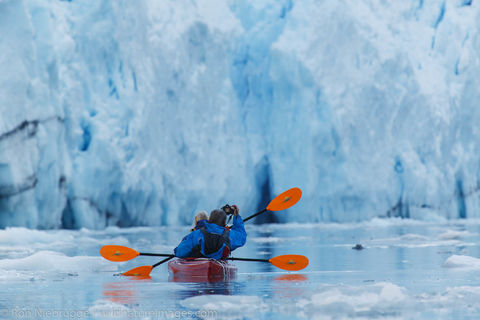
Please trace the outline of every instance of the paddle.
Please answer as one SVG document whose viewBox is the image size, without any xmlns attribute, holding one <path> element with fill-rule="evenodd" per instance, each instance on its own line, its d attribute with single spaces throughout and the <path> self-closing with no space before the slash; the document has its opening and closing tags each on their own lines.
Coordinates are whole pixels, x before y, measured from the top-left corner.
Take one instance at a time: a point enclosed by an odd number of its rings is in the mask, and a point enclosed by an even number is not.
<svg viewBox="0 0 480 320">
<path fill-rule="evenodd" d="M 263 259 L 241 258 L 230 257 L 226 260 L 247 261 L 264 262 L 268 262 L 277 267 L 284 270 L 292 271 L 296 271 L 301 270 L 308 266 L 309 262 L 308 258 L 302 255 L 282 255 L 268 259 Z M 122 273 L 122 275 L 127 276 L 132 276 L 145 277 L 150 275 L 150 273 L 154 268 L 163 263 L 166 262 L 175 257 L 174 255 L 170 255 L 169 257 L 151 266 L 144 266 L 138 267 Z M 166 256 L 163 254 L 157 254 L 160 256 Z"/>
<path fill-rule="evenodd" d="M 282 255 L 278 256 L 268 259 L 263 259 L 241 258 L 230 257 L 226 259 L 228 260 L 245 261 L 266 262 L 270 263 L 276 267 L 284 270 L 293 271 L 298 271 L 303 269 L 308 266 L 309 262 L 308 257 L 301 255 Z"/>
<path fill-rule="evenodd" d="M 264 209 L 248 217 L 243 220 L 245 222 L 267 211 L 279 211 L 284 210 L 296 204 L 300 199 L 302 195 L 301 189 L 294 187 L 282 193 L 276 197 L 268 204 L 267 208 Z"/>
<path fill-rule="evenodd" d="M 116 262 L 120 262 L 132 260 L 138 256 L 157 256 L 166 257 L 170 258 L 164 261 L 157 264 L 158 265 L 170 259 L 175 256 L 171 254 L 149 253 L 141 253 L 131 248 L 123 246 L 111 245 L 106 245 L 101 248 L 100 252 L 103 257 L 108 260 Z M 240 258 L 230 257 L 226 259 L 230 260 L 247 261 L 269 262 L 278 267 L 287 270 L 291 269 L 286 269 L 281 266 L 289 266 L 290 264 L 286 262 L 293 258 L 291 265 L 294 265 L 297 267 L 306 263 L 305 266 L 297 270 L 302 269 L 308 265 L 308 260 L 306 257 L 299 255 L 284 255 L 269 259 L 262 259 Z M 151 266 L 138 267 L 142 268 L 153 267 Z M 130 273 L 133 269 L 129 271 L 126 271 Z"/>
<path fill-rule="evenodd" d="M 100 250 L 100 254 L 106 259 L 111 261 L 118 262 L 128 261 L 133 259 L 140 255 L 145 256 L 160 256 L 169 257 L 173 254 L 165 254 L 145 253 L 141 253 L 135 250 L 128 247 L 115 245 L 104 245 Z"/>
</svg>

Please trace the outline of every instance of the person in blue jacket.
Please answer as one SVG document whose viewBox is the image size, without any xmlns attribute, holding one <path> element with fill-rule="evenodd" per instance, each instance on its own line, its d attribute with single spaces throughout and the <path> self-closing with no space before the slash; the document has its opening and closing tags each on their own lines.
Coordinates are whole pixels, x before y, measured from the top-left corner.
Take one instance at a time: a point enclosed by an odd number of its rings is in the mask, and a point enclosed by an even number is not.
<svg viewBox="0 0 480 320">
<path fill-rule="evenodd" d="M 231 251 L 245 244 L 247 235 L 245 230 L 243 221 L 239 214 L 238 206 L 226 206 L 221 209 L 212 210 L 208 221 L 205 226 L 192 232 L 183 238 L 181 242 L 174 250 L 175 256 L 182 258 L 192 258 L 203 257 L 215 259 L 224 259 L 228 257 Z M 230 229 L 226 227 L 226 214 L 224 210 L 228 207 L 232 211 L 233 219 L 233 224 Z"/>
</svg>

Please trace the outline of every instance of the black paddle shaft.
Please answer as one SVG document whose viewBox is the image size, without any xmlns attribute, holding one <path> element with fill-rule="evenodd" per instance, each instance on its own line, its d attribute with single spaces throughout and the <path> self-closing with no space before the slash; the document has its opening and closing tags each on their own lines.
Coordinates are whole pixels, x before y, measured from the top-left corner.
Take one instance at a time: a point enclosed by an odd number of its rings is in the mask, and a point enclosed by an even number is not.
<svg viewBox="0 0 480 320">
<path fill-rule="evenodd" d="M 245 222 L 263 213 L 267 211 L 267 209 L 264 209 L 248 217 L 243 220 Z"/>
<path fill-rule="evenodd" d="M 140 255 L 155 256 L 163 256 L 167 257 L 167 258 L 163 260 L 152 266 L 153 267 L 155 267 L 171 259 L 176 256 L 169 254 L 165 254 L 147 253 L 149 254 L 140 253 Z M 270 260 L 266 259 L 246 258 L 240 258 L 232 257 L 228 257 L 227 260 L 247 261 L 267 262 Z"/>
<path fill-rule="evenodd" d="M 242 258 L 228 257 L 227 260 L 245 261 L 249 261 L 262 262 L 271 262 L 267 259 L 263 259 L 247 258 Z"/>
<path fill-rule="evenodd" d="M 164 263 L 174 258 L 176 256 L 174 255 L 170 255 L 168 258 L 164 259 L 157 263 L 153 265 L 152 264 L 152 269 L 158 266 L 159 265 Z"/>
<path fill-rule="evenodd" d="M 144 256 L 158 256 L 169 257 L 173 255 L 171 254 L 165 254 L 149 253 L 139 253 L 139 255 Z"/>
</svg>

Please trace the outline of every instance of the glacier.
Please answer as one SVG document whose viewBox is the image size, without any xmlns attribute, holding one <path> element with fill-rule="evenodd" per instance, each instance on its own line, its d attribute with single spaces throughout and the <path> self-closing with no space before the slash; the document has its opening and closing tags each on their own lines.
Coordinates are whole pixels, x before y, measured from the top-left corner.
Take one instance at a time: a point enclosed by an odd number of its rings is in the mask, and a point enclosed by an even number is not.
<svg viewBox="0 0 480 320">
<path fill-rule="evenodd" d="M 264 222 L 358 221 L 381 217 L 398 217 L 424 220 L 480 217 L 480 199 L 480 107 L 480 4 L 477 0 L 387 1 L 240 0 L 214 1 L 0 0 L 0 227 L 21 226 L 31 228 L 93 228 L 190 224 L 195 211 L 212 209 L 229 202 L 238 204 L 244 216 L 264 207 L 274 196 L 295 185 L 303 190 L 303 198 L 293 209 L 271 216 Z"/>
</svg>

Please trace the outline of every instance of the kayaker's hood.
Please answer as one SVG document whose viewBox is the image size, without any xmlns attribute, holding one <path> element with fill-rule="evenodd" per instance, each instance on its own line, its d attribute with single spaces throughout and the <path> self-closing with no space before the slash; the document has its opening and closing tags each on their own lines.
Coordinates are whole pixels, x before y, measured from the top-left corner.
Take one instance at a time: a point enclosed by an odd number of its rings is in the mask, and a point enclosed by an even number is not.
<svg viewBox="0 0 480 320">
<path fill-rule="evenodd" d="M 200 220 L 198 221 L 197 222 L 195 228 L 200 229 L 198 228 L 206 227 L 206 224 L 209 222 L 206 220 Z"/>
</svg>

